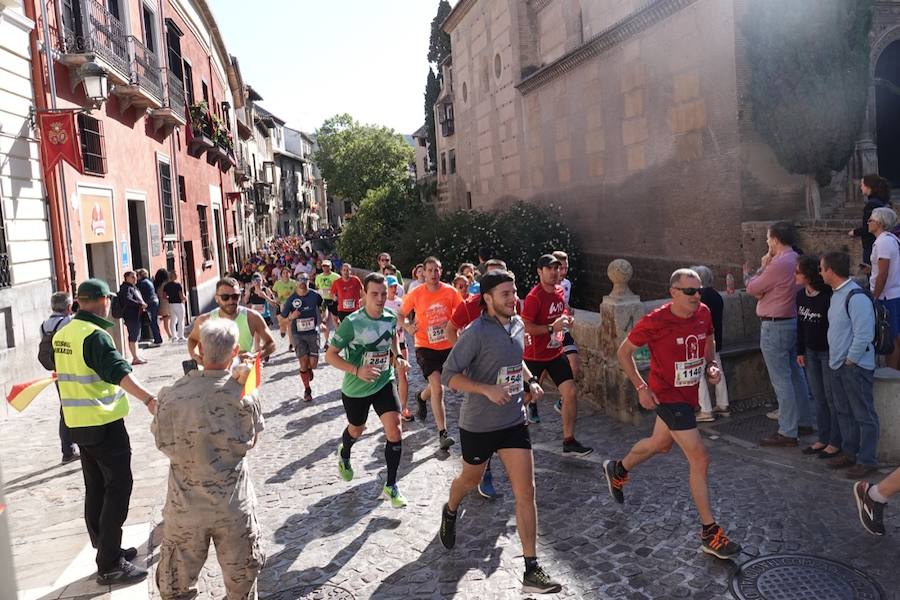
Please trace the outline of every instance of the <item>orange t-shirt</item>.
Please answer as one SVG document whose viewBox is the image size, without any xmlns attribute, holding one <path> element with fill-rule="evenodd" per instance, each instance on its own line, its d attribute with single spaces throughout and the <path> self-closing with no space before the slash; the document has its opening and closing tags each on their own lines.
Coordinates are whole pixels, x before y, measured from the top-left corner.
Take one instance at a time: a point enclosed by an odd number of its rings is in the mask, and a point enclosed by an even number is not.
<svg viewBox="0 0 900 600">
<path fill-rule="evenodd" d="M 414 311 L 417 327 L 415 338 L 415 344 L 417 348 L 427 348 L 435 350 L 445 350 L 453 347 L 446 335 L 446 326 L 456 308 L 463 300 L 457 290 L 449 284 L 441 283 L 437 291 L 431 292 L 425 284 L 419 286 L 404 296 L 401 311 L 404 315 Z"/>
</svg>

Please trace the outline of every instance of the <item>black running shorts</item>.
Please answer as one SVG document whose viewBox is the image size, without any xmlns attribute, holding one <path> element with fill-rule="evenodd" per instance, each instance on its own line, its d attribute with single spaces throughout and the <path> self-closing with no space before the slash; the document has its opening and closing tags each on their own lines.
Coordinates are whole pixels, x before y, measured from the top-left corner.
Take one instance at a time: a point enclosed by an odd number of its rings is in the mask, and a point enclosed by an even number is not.
<svg viewBox="0 0 900 600">
<path fill-rule="evenodd" d="M 532 449 L 528 427 L 523 423 L 506 429 L 486 432 L 471 432 L 460 428 L 459 431 L 462 457 L 467 464 L 477 465 L 484 463 L 498 450 L 509 448 Z"/>
<path fill-rule="evenodd" d="M 563 345 L 563 350 L 565 355 L 578 354 L 578 348 L 573 337 L 569 331 L 564 334 Z"/>
<path fill-rule="evenodd" d="M 366 423 L 370 406 L 374 408 L 376 413 L 379 417 L 388 412 L 400 412 L 400 404 L 394 392 L 392 382 L 388 382 L 378 391 L 368 397 L 350 397 L 342 393 L 342 400 L 348 422 L 355 426 L 362 426 Z"/>
<path fill-rule="evenodd" d="M 291 343 L 293 344 L 295 353 L 298 359 L 308 356 L 317 359 L 319 354 L 319 335 L 317 330 L 312 333 L 306 333 L 291 336 Z"/>
<path fill-rule="evenodd" d="M 337 313 L 337 305 L 335 300 L 323 300 L 323 308 L 327 310 L 329 313 L 333 315 Z"/>
<path fill-rule="evenodd" d="M 340 311 L 337 311 L 333 313 L 336 316 L 339 322 L 343 321 L 344 319 L 355 311 L 344 312 Z"/>
<path fill-rule="evenodd" d="M 417 362 L 422 372 L 423 376 L 426 380 L 434 372 L 440 373 L 450 353 L 450 349 L 442 350 L 437 350 L 426 348 L 416 348 L 415 353 Z"/>
<path fill-rule="evenodd" d="M 574 380 L 574 376 L 570 365 L 565 355 L 562 354 L 550 361 L 543 361 L 525 360 L 526 365 L 533 376 L 539 379 L 546 370 L 555 384 L 558 388 L 563 383 L 570 380 Z"/>
<path fill-rule="evenodd" d="M 680 431 L 693 429 L 697 429 L 694 407 L 686 403 L 661 403 L 656 408 L 656 412 L 659 418 L 661 418 L 670 431 Z"/>
</svg>

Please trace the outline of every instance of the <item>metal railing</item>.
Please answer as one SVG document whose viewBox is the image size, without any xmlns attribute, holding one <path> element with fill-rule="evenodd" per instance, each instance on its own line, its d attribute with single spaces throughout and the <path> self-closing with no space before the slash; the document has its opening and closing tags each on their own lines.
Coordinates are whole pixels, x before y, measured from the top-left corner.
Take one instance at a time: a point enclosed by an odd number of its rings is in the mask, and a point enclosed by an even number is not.
<svg viewBox="0 0 900 600">
<path fill-rule="evenodd" d="M 132 82 L 138 85 L 157 99 L 163 101 L 162 75 L 158 57 L 133 35 L 127 37 L 131 58 L 131 74 Z"/>
<path fill-rule="evenodd" d="M 0 288 L 10 287 L 12 284 L 11 269 L 9 255 L 5 251 L 0 254 Z"/>
<path fill-rule="evenodd" d="M 130 64 L 127 37 L 123 24 L 104 6 L 95 0 L 76 0 L 79 4 L 79 12 L 64 11 L 62 33 L 60 43 L 62 52 L 70 54 L 94 53 L 124 74 L 130 74 Z"/>
<path fill-rule="evenodd" d="M 166 106 L 186 120 L 186 107 L 183 83 L 181 79 L 170 70 L 164 69 L 166 73 L 167 91 Z"/>
</svg>

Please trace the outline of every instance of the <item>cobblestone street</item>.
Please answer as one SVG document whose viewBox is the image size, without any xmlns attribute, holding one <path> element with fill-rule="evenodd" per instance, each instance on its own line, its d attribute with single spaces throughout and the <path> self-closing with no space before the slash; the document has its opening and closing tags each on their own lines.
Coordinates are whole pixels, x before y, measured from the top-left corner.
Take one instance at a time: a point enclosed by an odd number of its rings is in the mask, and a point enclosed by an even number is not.
<svg viewBox="0 0 900 600">
<path fill-rule="evenodd" d="M 262 394 L 267 429 L 250 455 L 267 560 L 259 585 L 260 597 L 295 598 L 317 591 L 322 598 L 520 598 L 523 563 L 515 526 L 514 501 L 499 460 L 493 465 L 499 497 L 491 502 L 473 494 L 463 502 L 456 549 L 446 552 L 436 537 L 440 510 L 459 465 L 458 445 L 448 455 L 439 451 L 433 422 L 408 424 L 398 485 L 411 503 L 399 511 L 377 498 L 384 476 L 383 437 L 373 412 L 368 429 L 353 451 L 354 480 L 348 483 L 337 478 L 335 449 L 345 421 L 339 393 L 340 372 L 320 365 L 313 383 L 315 402 L 303 404 L 295 360 L 279 338 L 279 351 L 264 371 Z M 546 571 L 566 585 L 560 598 L 725 598 L 735 565 L 699 553 L 698 524 L 687 486 L 687 466 L 677 449 L 633 471 L 624 508 L 611 502 L 599 468 L 603 458 L 620 457 L 644 431 L 610 422 L 585 406 L 580 407 L 578 439 L 596 451 L 584 460 L 561 456 L 560 421 L 549 400 L 541 406 L 542 423 L 533 427 L 539 516 L 539 556 Z M 710 439 L 712 507 L 731 537 L 745 544 L 741 560 L 778 552 L 815 554 L 849 564 L 877 579 L 892 600 L 900 597 L 900 574 L 895 567 L 900 544 L 900 516 L 889 506 L 884 539 L 865 534 L 858 523 L 849 482 L 794 450 L 764 450 L 722 439 Z M 88 572 L 72 585 L 61 577 L 88 541 L 81 516 L 83 487 L 79 464 L 59 465 L 55 394 L 49 389 L 24 414 L 7 413 L 0 421 L 2 465 L 18 580 L 21 598 L 104 597 Z M 154 565 L 168 461 L 154 447 L 146 411 L 135 402 L 127 422 L 132 441 L 135 485 L 128 525 L 151 533 L 151 543 L 139 549 Z M 156 390 L 179 374 L 185 346 L 168 345 L 145 351 L 151 362 L 137 369 L 138 376 Z M 200 582 L 206 597 L 223 598 L 224 590 L 212 556 Z M 449 428 L 455 435 L 460 396 L 448 395 Z M 140 586 L 140 594 L 158 598 L 153 583 Z M 410 391 L 420 388 L 418 373 Z"/>
</svg>

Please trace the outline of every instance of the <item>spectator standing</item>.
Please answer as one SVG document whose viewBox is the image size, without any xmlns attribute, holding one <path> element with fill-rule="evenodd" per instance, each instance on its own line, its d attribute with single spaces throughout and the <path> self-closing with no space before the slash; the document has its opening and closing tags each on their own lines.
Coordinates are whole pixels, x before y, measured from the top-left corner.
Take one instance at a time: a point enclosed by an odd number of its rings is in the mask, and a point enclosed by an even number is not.
<svg viewBox="0 0 900 600">
<path fill-rule="evenodd" d="M 715 357 L 717 364 L 722 364 L 720 353 L 723 348 L 723 326 L 724 302 L 721 296 L 714 287 L 714 275 L 711 269 L 705 265 L 691 267 L 700 277 L 702 287 L 701 296 L 701 303 L 707 306 L 710 311 L 714 328 L 715 346 L 716 350 Z M 708 382 L 704 380 L 699 381 L 699 397 L 700 411 L 695 420 L 699 422 L 712 422 L 718 417 L 725 417 L 730 416 L 728 393 L 724 370 L 720 370 L 720 379 L 715 385 L 716 406 L 713 410 Z"/>
<path fill-rule="evenodd" d="M 147 307 L 147 314 L 149 318 L 150 327 L 153 338 L 153 343 L 156 347 L 162 344 L 162 338 L 159 326 L 159 314 L 160 302 L 153 282 L 149 278 L 149 272 L 145 269 L 139 269 L 136 271 L 137 277 L 137 287 L 140 294 Z"/>
<path fill-rule="evenodd" d="M 405 291 L 410 292 L 417 287 L 425 283 L 425 275 L 424 264 L 420 263 L 413 268 L 412 273 L 412 280 L 409 285 L 408 289 Z"/>
<path fill-rule="evenodd" d="M 828 314 L 828 326 L 829 365 L 834 375 L 833 388 L 842 441 L 841 454 L 829 460 L 829 467 L 835 469 L 850 467 L 846 478 L 861 479 L 877 470 L 876 450 L 879 436 L 879 419 L 874 407 L 873 386 L 875 359 L 873 336 L 875 329 L 875 312 L 871 301 L 857 284 L 850 279 L 850 261 L 848 253 L 830 251 L 821 258 L 822 279 L 834 290 Z"/>
<path fill-rule="evenodd" d="M 237 324 L 227 319 L 207 320 L 199 330 L 203 353 L 203 370 L 193 370 L 169 387 L 160 391 L 159 406 L 151 427 L 157 446 L 170 460 L 167 496 L 163 511 L 164 523 L 157 582 L 162 598 L 166 600 L 196 596 L 196 583 L 207 556 L 211 538 L 215 546 L 228 600 L 256 598 L 256 580 L 264 561 L 256 515 L 256 498 L 245 456 L 255 445 L 264 425 L 260 402 L 254 394 L 244 396 L 241 378 L 245 379 L 246 368 L 233 375 L 229 368 L 239 352 Z"/>
<path fill-rule="evenodd" d="M 804 369 L 811 392 L 816 402 L 818 441 L 803 450 L 804 454 L 815 455 L 823 459 L 833 458 L 840 452 L 841 436 L 833 393 L 833 378 L 829 363 L 828 338 L 828 312 L 833 292 L 821 277 L 818 256 L 804 255 L 798 258 L 795 279 L 804 288 L 797 292 L 796 300 L 798 316 L 797 327 L 797 363 Z"/>
<path fill-rule="evenodd" d="M 154 276 L 154 286 L 160 303 L 159 308 L 159 316 L 164 330 L 168 339 L 172 341 L 173 337 L 170 327 L 170 309 L 167 295 L 163 292 L 163 288 L 169 279 L 167 270 L 163 269 L 159 269 Z"/>
<path fill-rule="evenodd" d="M 795 234 L 793 225 L 783 221 L 772 224 L 767 233 L 768 252 L 762 257 L 760 267 L 754 275 L 750 273 L 749 265 L 744 264 L 744 276 L 747 292 L 757 298 L 756 313 L 761 320 L 760 347 L 778 403 L 778 431 L 769 437 L 759 441 L 762 446 L 798 446 L 798 435 L 808 435 L 813 433 L 809 392 L 796 359 L 797 330 L 796 315 L 796 294 L 798 287 L 794 279 L 798 254 L 793 249 Z"/>
<path fill-rule="evenodd" d="M 890 182 L 876 174 L 866 174 L 860 181 L 860 190 L 867 199 L 864 207 L 861 227 L 849 231 L 850 237 L 860 237 L 862 244 L 862 254 L 863 266 L 867 268 L 871 265 L 871 253 L 876 238 L 869 230 L 868 223 L 873 210 L 877 208 L 890 206 Z"/>
<path fill-rule="evenodd" d="M 894 341 L 894 351 L 886 357 L 886 366 L 895 369 L 900 369 L 900 241 L 891 231 L 897 222 L 897 215 L 891 208 L 881 207 L 873 210 L 868 222 L 869 232 L 875 237 L 871 257 L 870 291 L 875 299 L 882 304 L 889 314 L 891 326 L 891 335 Z"/>
<path fill-rule="evenodd" d="M 136 286 L 137 278 L 135 271 L 125 271 L 119 290 L 119 301 L 123 309 L 123 320 L 126 326 L 128 347 L 132 358 L 132 365 L 140 365 L 148 362 L 138 355 L 137 346 L 141 333 L 141 315 L 148 308 Z"/>
<path fill-rule="evenodd" d="M 169 271 L 168 275 L 169 280 L 164 286 L 163 291 L 169 304 L 172 323 L 171 325 L 173 333 L 172 341 L 176 343 L 187 342 L 184 335 L 185 325 L 186 298 L 182 286 L 178 281 L 178 277 L 176 271 Z"/>
<path fill-rule="evenodd" d="M 42 323 L 41 328 L 42 339 L 47 337 L 52 338 L 57 331 L 72 320 L 72 298 L 65 292 L 55 292 L 50 299 L 52 314 Z M 70 429 L 66 426 L 61 405 L 60 407 L 59 434 L 61 445 L 63 464 L 77 460 L 80 456 L 72 437 Z"/>
</svg>

